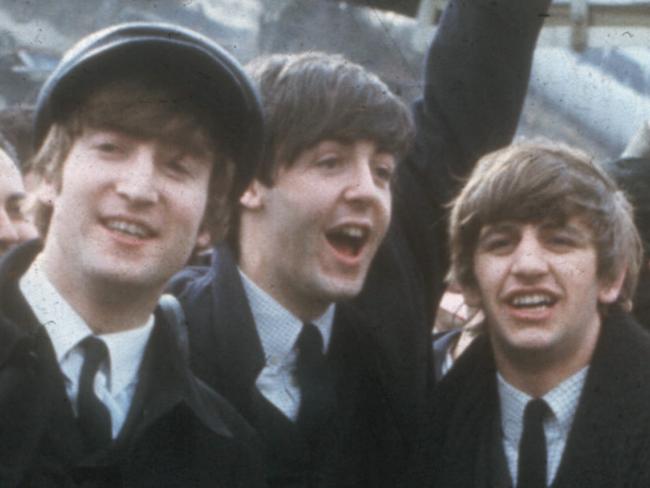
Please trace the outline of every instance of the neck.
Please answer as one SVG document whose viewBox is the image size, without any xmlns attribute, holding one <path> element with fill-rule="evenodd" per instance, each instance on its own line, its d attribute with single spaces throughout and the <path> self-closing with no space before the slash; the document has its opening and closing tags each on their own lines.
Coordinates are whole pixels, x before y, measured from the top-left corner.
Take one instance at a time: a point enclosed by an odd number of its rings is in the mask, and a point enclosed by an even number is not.
<svg viewBox="0 0 650 488">
<path fill-rule="evenodd" d="M 123 283 L 111 283 L 88 279 L 81 277 L 75 278 L 68 274 L 57 272 L 52 263 L 45 258 L 44 263 L 44 270 L 48 278 L 57 290 L 68 303 L 80 316 L 94 333 L 101 334 L 126 331 L 143 325 L 153 311 L 162 290 L 145 290 L 140 287 L 124 285 Z"/>
<path fill-rule="evenodd" d="M 585 338 L 581 348 L 568 355 L 552 355 L 545 351 L 528 350 L 524 351 L 508 351 L 501 348 L 492 339 L 492 344 L 497 369 L 507 382 L 519 390 L 535 398 L 542 397 L 565 380 L 590 364 L 600 331 L 600 326 L 594 329 L 594 333 Z"/>
<path fill-rule="evenodd" d="M 249 252 L 244 245 L 241 245 L 240 259 L 238 264 L 240 268 L 252 282 L 270 296 L 287 310 L 303 322 L 309 322 L 323 315 L 331 303 L 315 300 L 310 300 L 301 291 L 278 285 L 274 280 L 270 273 L 266 273 L 262 258 L 255 252 Z M 284 282 L 287 280 L 278 280 L 278 282 Z"/>
</svg>

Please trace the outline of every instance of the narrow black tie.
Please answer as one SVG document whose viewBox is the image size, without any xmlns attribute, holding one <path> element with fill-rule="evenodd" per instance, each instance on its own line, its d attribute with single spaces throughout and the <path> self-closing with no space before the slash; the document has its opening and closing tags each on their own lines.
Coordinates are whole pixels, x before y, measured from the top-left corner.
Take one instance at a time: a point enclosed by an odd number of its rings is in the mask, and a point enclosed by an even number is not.
<svg viewBox="0 0 650 488">
<path fill-rule="evenodd" d="M 301 393 L 301 401 L 297 420 L 297 424 L 305 434 L 310 435 L 322 427 L 329 416 L 334 411 L 336 399 L 333 378 L 323 350 L 323 340 L 320 332 L 312 323 L 305 323 L 297 340 L 298 356 L 296 364 L 296 380 Z"/>
<path fill-rule="evenodd" d="M 112 439 L 111 430 L 111 417 L 107 408 L 95 394 L 94 385 L 95 376 L 101 364 L 108 356 L 108 351 L 104 342 L 95 336 L 85 338 L 81 345 L 84 351 L 84 361 L 80 376 L 78 398 L 78 420 L 87 445 L 90 450 L 96 450 L 108 445 Z"/>
<path fill-rule="evenodd" d="M 546 481 L 547 475 L 547 457 L 546 442 L 543 425 L 543 421 L 546 414 L 550 409 L 543 399 L 533 399 L 527 403 L 524 413 L 524 420 L 523 431 L 519 447 L 517 488 L 545 488 L 547 485 Z"/>
</svg>

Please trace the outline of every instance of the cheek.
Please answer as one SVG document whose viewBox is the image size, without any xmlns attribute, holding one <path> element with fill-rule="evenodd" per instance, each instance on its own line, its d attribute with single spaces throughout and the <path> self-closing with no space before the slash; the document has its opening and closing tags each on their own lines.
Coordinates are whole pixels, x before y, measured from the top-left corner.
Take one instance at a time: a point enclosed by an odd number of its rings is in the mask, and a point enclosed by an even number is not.
<svg viewBox="0 0 650 488">
<path fill-rule="evenodd" d="M 475 280 L 479 288 L 483 288 L 490 285 L 499 279 L 499 278 L 505 271 L 505 266 L 501 263 L 492 259 L 483 259 L 480 257 L 474 258 L 474 274 Z"/>
<path fill-rule="evenodd" d="M 194 194 L 187 192 L 188 198 L 184 198 L 180 209 L 180 216 L 187 227 L 191 228 L 193 232 L 198 232 L 206 217 L 206 213 L 208 209 L 208 200 L 206 195 Z"/>
<path fill-rule="evenodd" d="M 597 265 L 595 255 L 584 253 L 586 254 L 562 259 L 558 259 L 553 267 L 568 281 L 581 283 L 583 282 L 590 283 L 597 281 Z"/>
<path fill-rule="evenodd" d="M 392 217 L 392 195 L 390 191 L 382 201 L 382 207 L 381 212 L 384 218 L 386 227 L 389 225 Z"/>
</svg>

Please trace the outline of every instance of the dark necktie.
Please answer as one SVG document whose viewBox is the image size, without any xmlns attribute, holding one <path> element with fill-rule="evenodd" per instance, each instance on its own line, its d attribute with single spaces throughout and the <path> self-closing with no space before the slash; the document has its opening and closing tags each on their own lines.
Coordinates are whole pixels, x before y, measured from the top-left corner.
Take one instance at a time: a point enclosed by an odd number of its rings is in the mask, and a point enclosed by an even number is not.
<svg viewBox="0 0 650 488">
<path fill-rule="evenodd" d="M 108 351 L 104 341 L 94 336 L 88 336 L 81 344 L 84 351 L 84 361 L 80 375 L 78 399 L 78 421 L 85 439 L 87 447 L 91 450 L 96 450 L 106 446 L 110 443 L 112 437 L 111 432 L 111 417 L 107 408 L 95 394 L 94 381 L 96 374 L 101 364 L 108 356 Z"/>
<path fill-rule="evenodd" d="M 296 380 L 301 393 L 301 401 L 297 420 L 297 424 L 302 431 L 308 435 L 312 434 L 325 424 L 326 420 L 334 410 L 336 402 L 334 384 L 331 371 L 327 363 L 323 348 L 323 340 L 320 332 L 312 323 L 305 323 L 297 340 L 298 355 L 296 365 Z"/>
<path fill-rule="evenodd" d="M 527 403 L 524 413 L 524 422 L 523 431 L 519 446 L 518 469 L 518 473 L 517 488 L 544 488 L 548 485 L 546 483 L 547 471 L 547 459 L 546 442 L 543 425 L 543 421 L 546 414 L 550 409 L 543 399 L 533 399 Z"/>
</svg>

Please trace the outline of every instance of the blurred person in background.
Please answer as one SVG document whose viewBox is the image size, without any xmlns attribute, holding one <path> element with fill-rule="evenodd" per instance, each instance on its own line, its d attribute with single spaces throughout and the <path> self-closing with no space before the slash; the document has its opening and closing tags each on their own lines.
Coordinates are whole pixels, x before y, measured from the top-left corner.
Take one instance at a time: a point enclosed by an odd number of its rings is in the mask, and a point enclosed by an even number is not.
<svg viewBox="0 0 650 488">
<path fill-rule="evenodd" d="M 27 212 L 27 194 L 25 190 L 22 175 L 14 159 L 4 150 L 0 148 L 0 255 L 4 254 L 11 248 L 17 244 L 38 237 L 38 232 Z"/>
<path fill-rule="evenodd" d="M 454 363 L 482 330 L 482 323 L 485 317 L 480 309 L 467 304 L 458 286 L 450 285 L 444 293 L 435 316 L 435 322 L 432 337 L 433 357 L 435 377 L 437 382 L 450 370 Z"/>
</svg>

